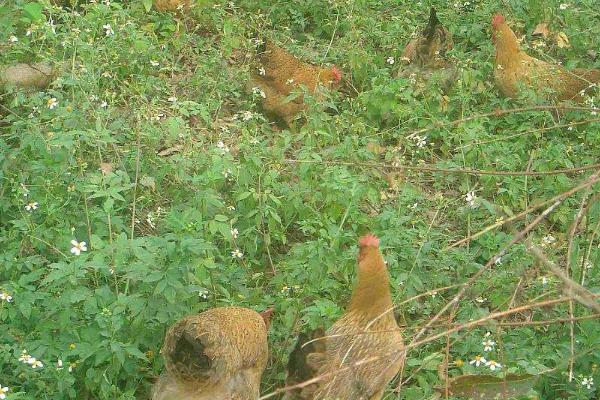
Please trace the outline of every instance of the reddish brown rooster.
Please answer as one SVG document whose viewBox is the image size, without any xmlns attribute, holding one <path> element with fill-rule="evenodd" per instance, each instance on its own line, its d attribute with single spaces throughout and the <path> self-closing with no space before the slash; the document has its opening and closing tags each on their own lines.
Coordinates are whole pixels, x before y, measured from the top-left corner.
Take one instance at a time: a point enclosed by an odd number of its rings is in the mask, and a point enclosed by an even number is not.
<svg viewBox="0 0 600 400">
<path fill-rule="evenodd" d="M 600 70 L 586 69 L 576 69 L 568 70 L 558 65 L 549 63 L 530 56 L 520 49 L 517 38 L 506 22 L 504 16 L 498 14 L 494 16 L 492 20 L 493 40 L 496 47 L 495 70 L 495 81 L 502 94 L 508 97 L 517 97 L 521 87 L 560 101 L 571 100 L 578 103 L 583 103 L 586 99 L 587 91 L 600 81 Z"/>
<path fill-rule="evenodd" d="M 168 330 L 162 351 L 165 361 L 166 372 L 161 375 L 153 390 L 152 400 L 255 400 L 259 397 L 260 380 L 266 364 L 268 355 L 267 332 L 271 310 L 266 311 L 261 315 L 252 310 L 240 307 L 221 307 L 211 309 L 199 314 L 187 317 L 177 322 Z"/>
<path fill-rule="evenodd" d="M 303 62 L 285 50 L 270 41 L 266 41 L 258 50 L 258 64 L 250 82 L 250 87 L 261 94 L 263 109 L 269 114 L 279 117 L 288 125 L 299 114 L 307 108 L 304 102 L 303 89 L 319 99 L 322 89 L 332 88 L 338 85 L 341 79 L 341 72 L 337 67 L 323 68 Z"/>
</svg>

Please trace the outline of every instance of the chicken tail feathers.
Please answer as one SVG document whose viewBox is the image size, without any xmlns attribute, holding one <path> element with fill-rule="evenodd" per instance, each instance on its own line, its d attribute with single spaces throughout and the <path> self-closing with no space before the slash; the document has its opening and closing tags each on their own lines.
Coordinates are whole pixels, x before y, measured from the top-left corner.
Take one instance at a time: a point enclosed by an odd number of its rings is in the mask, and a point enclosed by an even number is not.
<svg viewBox="0 0 600 400">
<path fill-rule="evenodd" d="M 424 32 L 424 36 L 429 40 L 433 40 L 436 30 L 441 23 L 437 17 L 436 10 L 433 6 L 430 9 L 430 14 L 428 24 L 425 29 Z"/>
</svg>

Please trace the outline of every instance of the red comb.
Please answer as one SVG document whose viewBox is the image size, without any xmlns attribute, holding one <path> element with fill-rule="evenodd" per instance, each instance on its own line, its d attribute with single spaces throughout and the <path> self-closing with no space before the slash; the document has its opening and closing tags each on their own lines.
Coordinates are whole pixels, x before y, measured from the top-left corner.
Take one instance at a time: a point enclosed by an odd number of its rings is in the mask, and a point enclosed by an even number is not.
<svg viewBox="0 0 600 400">
<path fill-rule="evenodd" d="M 492 23 L 491 21 L 492 27 L 496 28 L 501 24 L 505 22 L 505 18 L 504 16 L 500 14 L 496 14 L 492 19 Z"/>
<path fill-rule="evenodd" d="M 362 247 L 378 247 L 379 245 L 379 239 L 374 235 L 370 233 L 365 235 L 359 239 L 359 246 Z"/>
<path fill-rule="evenodd" d="M 332 68 L 332 72 L 337 82 L 339 82 L 342 78 L 342 73 L 340 69 L 336 66 L 334 65 Z"/>
</svg>

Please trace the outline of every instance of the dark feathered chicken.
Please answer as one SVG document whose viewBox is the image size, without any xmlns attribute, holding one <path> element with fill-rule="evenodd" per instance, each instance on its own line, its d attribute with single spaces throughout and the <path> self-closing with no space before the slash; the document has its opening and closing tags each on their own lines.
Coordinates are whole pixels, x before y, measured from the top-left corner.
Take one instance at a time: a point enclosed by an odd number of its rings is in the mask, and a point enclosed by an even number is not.
<svg viewBox="0 0 600 400">
<path fill-rule="evenodd" d="M 287 371 L 286 386 L 293 386 L 297 384 L 308 380 L 315 376 L 322 363 L 325 358 L 325 332 L 321 327 L 311 332 L 300 334 L 297 343 L 290 355 L 287 367 Z M 291 390 L 285 393 L 283 400 L 298 400 L 311 399 L 314 395 L 316 385 L 311 385 L 306 387 Z"/>
<path fill-rule="evenodd" d="M 433 74 L 440 75 L 441 86 L 443 91 L 447 92 L 456 78 L 457 70 L 447 58 L 446 53 L 453 45 L 452 35 L 441 23 L 437 17 L 436 9 L 432 7 L 427 25 L 419 35 L 408 43 L 402 54 L 402 60 L 408 65 L 399 71 L 399 76 L 407 77 L 413 75 L 419 80 L 429 80 Z"/>
</svg>

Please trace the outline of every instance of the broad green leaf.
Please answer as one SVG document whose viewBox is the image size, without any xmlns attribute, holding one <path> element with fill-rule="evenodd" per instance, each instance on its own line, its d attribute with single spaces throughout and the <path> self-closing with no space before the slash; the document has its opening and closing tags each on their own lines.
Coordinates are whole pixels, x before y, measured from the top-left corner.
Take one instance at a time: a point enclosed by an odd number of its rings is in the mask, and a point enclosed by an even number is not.
<svg viewBox="0 0 600 400">
<path fill-rule="evenodd" d="M 43 7 L 40 3 L 34 2 L 30 3 L 28 3 L 23 6 L 23 10 L 28 18 L 33 21 L 38 21 L 42 19 L 43 17 L 43 12 L 42 14 Z"/>
<path fill-rule="evenodd" d="M 501 378 L 489 375 L 464 375 L 450 379 L 449 386 L 450 394 L 453 396 L 471 399 L 486 400 L 509 399 L 527 394 L 534 386 L 539 376 L 525 374 L 525 375 L 508 374 L 505 378 Z M 443 392 L 446 389 L 442 387 L 437 389 Z"/>
</svg>

